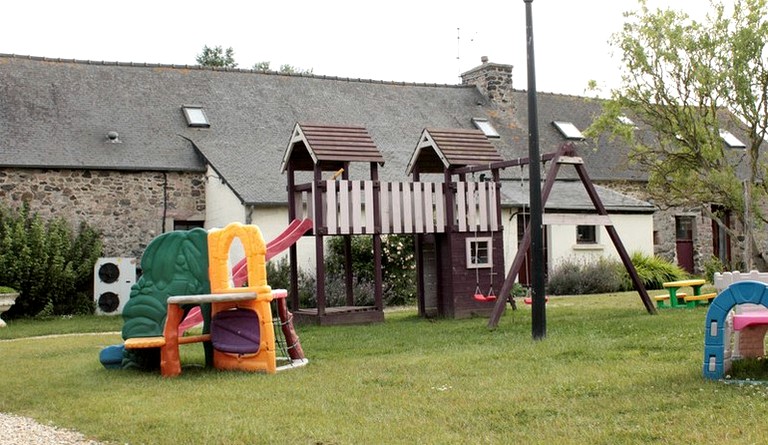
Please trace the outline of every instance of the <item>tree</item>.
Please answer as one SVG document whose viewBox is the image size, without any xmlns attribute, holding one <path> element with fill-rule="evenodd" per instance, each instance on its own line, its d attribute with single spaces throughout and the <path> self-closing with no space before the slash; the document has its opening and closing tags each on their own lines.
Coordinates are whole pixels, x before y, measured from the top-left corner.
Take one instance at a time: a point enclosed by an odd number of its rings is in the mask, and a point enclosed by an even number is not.
<svg viewBox="0 0 768 445">
<path fill-rule="evenodd" d="M 202 66 L 211 67 L 236 68 L 237 64 L 234 59 L 234 51 L 232 47 L 228 47 L 225 51 L 221 46 L 216 46 L 211 48 L 206 45 L 204 45 L 202 53 L 197 55 L 196 58 L 197 63 Z"/>
<path fill-rule="evenodd" d="M 289 64 L 284 64 L 280 66 L 279 72 L 285 74 L 313 74 L 313 69 L 311 68 L 306 70 L 298 67 L 295 67 Z"/>
<path fill-rule="evenodd" d="M 754 224 L 766 222 L 766 215 L 759 205 L 767 196 L 766 167 L 758 155 L 768 127 L 768 63 L 765 46 L 768 41 L 767 0 L 735 0 L 734 10 L 728 14 L 721 0 L 710 0 L 710 10 L 703 22 L 693 20 L 683 12 L 671 10 L 650 10 L 645 0 L 639 0 L 640 11 L 625 13 L 627 20 L 622 31 L 613 36 L 611 44 L 622 54 L 622 84 L 605 104 L 604 112 L 587 132 L 593 136 L 606 132 L 624 139 L 632 148 L 629 160 L 649 174 L 648 193 L 659 206 L 698 208 L 727 231 L 720 213 L 711 211 L 716 203 L 739 219 L 745 235 L 745 266 L 752 268 L 751 250 L 755 244 Z M 749 135 L 743 150 L 729 149 L 723 141 L 722 130 Z M 652 138 L 618 119 L 622 115 L 636 118 L 651 129 Z"/>
</svg>

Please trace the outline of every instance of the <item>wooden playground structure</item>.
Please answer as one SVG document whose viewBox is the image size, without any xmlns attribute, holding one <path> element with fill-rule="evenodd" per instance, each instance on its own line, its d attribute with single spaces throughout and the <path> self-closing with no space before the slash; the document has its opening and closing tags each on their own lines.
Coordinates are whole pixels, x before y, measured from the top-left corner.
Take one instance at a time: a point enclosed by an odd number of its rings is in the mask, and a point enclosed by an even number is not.
<svg viewBox="0 0 768 445">
<path fill-rule="evenodd" d="M 530 231 L 527 227 L 514 260 L 506 275 L 496 271 L 505 271 L 501 215 L 501 192 L 500 169 L 530 164 L 527 158 L 505 161 L 481 130 L 424 128 L 407 165 L 408 182 L 379 181 L 379 168 L 386 161 L 364 127 L 308 125 L 296 123 L 280 168 L 287 175 L 289 221 L 308 219 L 314 224 L 309 234 L 315 238 L 317 308 L 300 308 L 298 293 L 298 252 L 295 245 L 290 247 L 291 279 L 289 301 L 297 321 L 321 324 L 345 324 L 383 321 L 382 280 L 382 234 L 412 234 L 415 239 L 419 315 L 455 318 L 477 315 L 490 317 L 489 326 L 496 327 L 525 259 L 530 243 Z M 353 273 L 350 255 L 346 255 L 346 305 L 338 307 L 328 307 L 325 288 L 324 237 L 344 236 L 345 252 L 350 252 L 352 236 L 365 235 L 373 237 L 375 284 L 373 306 L 356 306 L 353 290 Z M 598 215 L 594 220 L 605 227 L 649 313 L 655 313 L 655 309 L 636 272 L 601 201 L 572 145 L 566 144 L 555 153 L 542 156 L 542 162 L 552 162 L 542 189 L 544 203 L 551 191 L 561 165 L 574 165 Z M 352 162 L 369 165 L 369 179 L 350 180 Z M 441 174 L 444 182 L 421 182 L 422 174 Z M 312 172 L 311 182 L 296 184 L 297 172 Z M 478 181 L 475 173 L 483 173 Z"/>
</svg>

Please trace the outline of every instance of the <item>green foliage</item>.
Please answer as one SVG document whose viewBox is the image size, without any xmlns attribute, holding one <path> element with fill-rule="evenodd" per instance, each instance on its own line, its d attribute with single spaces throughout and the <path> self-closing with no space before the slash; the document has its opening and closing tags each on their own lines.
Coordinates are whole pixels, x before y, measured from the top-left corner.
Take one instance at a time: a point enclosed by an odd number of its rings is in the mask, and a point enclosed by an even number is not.
<svg viewBox="0 0 768 445">
<path fill-rule="evenodd" d="M 662 289 L 665 282 L 687 279 L 688 273 L 677 265 L 657 256 L 649 256 L 640 252 L 636 252 L 631 255 L 631 260 L 638 274 L 646 289 Z M 619 266 L 623 272 L 623 283 L 622 290 L 630 290 L 634 288 L 629 276 L 622 265 Z"/>
<path fill-rule="evenodd" d="M 704 262 L 705 277 L 710 283 L 714 283 L 714 274 L 725 272 L 726 268 L 722 261 L 718 258 L 712 255 L 708 260 Z"/>
<path fill-rule="evenodd" d="M 732 361 L 732 365 L 730 370 L 726 377 L 727 379 L 742 380 L 749 380 L 768 381 L 768 360 L 761 356 L 762 357 L 754 357 L 744 358 Z"/>
<path fill-rule="evenodd" d="M 224 49 L 220 46 L 216 46 L 211 48 L 206 45 L 204 45 L 202 52 L 196 56 L 196 61 L 199 65 L 209 67 L 237 68 L 237 64 L 234 59 L 234 51 L 232 47 Z"/>
<path fill-rule="evenodd" d="M 289 64 L 284 64 L 280 66 L 279 72 L 285 74 L 313 74 L 313 68 L 305 69 L 293 66 Z"/>
<path fill-rule="evenodd" d="M 16 293 L 17 291 L 14 289 L 10 287 L 4 286 L 0 286 L 0 294 Z"/>
<path fill-rule="evenodd" d="M 615 292 L 633 290 L 634 286 L 624 265 L 619 260 L 601 257 L 597 260 L 585 260 L 567 259 L 560 263 L 549 276 L 548 292 L 553 295 L 576 295 Z M 687 273 L 678 266 L 659 257 L 646 255 L 640 252 L 636 252 L 631 255 L 631 260 L 638 274 L 646 289 L 661 289 L 664 282 L 680 280 L 687 278 Z"/>
<path fill-rule="evenodd" d="M 414 256 L 414 246 L 412 237 L 404 235 L 390 235 L 382 238 L 383 297 L 385 305 L 401 305 L 414 302 L 416 297 L 416 276 Z M 352 236 L 351 241 L 351 252 L 353 276 L 353 284 L 357 293 L 355 297 L 358 304 L 368 304 L 373 301 L 374 264 L 372 236 Z M 330 289 L 329 295 L 333 295 L 336 299 L 341 300 L 345 290 L 344 283 L 344 237 L 331 237 L 327 243 L 328 251 L 326 258 L 327 285 Z"/>
<path fill-rule="evenodd" d="M 269 284 L 272 289 L 290 289 L 290 265 L 287 257 L 284 257 L 279 260 L 273 260 L 266 263 L 267 279 Z M 316 285 L 315 276 L 299 268 L 298 273 L 298 288 L 300 304 L 303 307 L 313 307 L 315 303 L 315 293 Z"/>
<path fill-rule="evenodd" d="M 606 104 L 604 113 L 586 132 L 591 138 L 606 134 L 621 138 L 632 146 L 630 161 L 649 175 L 647 190 L 654 202 L 664 206 L 699 207 L 709 218 L 718 219 L 709 209 L 711 202 L 722 205 L 747 226 L 746 231 L 750 243 L 754 245 L 753 222 L 765 222 L 766 218 L 759 205 L 767 196 L 766 165 L 759 155 L 768 127 L 768 67 L 765 61 L 766 43 L 768 39 L 768 8 L 765 0 L 737 0 L 728 16 L 722 0 L 712 0 L 705 20 L 700 22 L 692 19 L 685 13 L 669 9 L 649 9 L 646 0 L 639 0 L 640 9 L 626 14 L 627 20 L 621 32 L 615 35 L 612 42 L 622 56 L 623 84 Z M 720 130 L 728 130 L 744 142 L 746 151 L 727 147 L 720 134 Z M 641 132 L 619 122 L 619 115 L 627 115 L 640 125 Z"/>
<path fill-rule="evenodd" d="M 601 257 L 595 261 L 590 261 L 582 259 L 566 259 L 561 262 L 548 277 L 547 292 L 552 295 L 577 295 L 616 292 L 622 288 L 622 277 L 618 261 Z"/>
<path fill-rule="evenodd" d="M 258 71 L 269 71 L 271 63 L 268 61 L 263 61 L 257 63 L 253 65 L 252 69 Z"/>
<path fill-rule="evenodd" d="M 102 250 L 100 235 L 86 224 L 82 223 L 77 233 L 73 233 L 67 222 L 60 218 L 51 220 L 46 223 L 36 214 L 31 214 L 29 206 L 26 202 L 16 211 L 0 207 L 0 281 L 19 290 L 20 296 L 7 314 L 8 318 L 70 314 L 87 314 L 93 311 L 92 293 L 93 267 Z"/>
</svg>

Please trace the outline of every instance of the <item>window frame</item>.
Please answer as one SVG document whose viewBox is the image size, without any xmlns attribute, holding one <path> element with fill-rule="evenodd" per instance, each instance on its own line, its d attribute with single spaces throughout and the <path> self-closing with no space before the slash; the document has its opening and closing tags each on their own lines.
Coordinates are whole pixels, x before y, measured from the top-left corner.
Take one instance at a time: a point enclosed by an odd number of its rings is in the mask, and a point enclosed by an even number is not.
<svg viewBox="0 0 768 445">
<path fill-rule="evenodd" d="M 576 244 L 582 246 L 594 246 L 599 244 L 599 231 L 598 226 L 594 225 L 588 225 L 576 225 Z M 581 235 L 580 230 L 583 228 L 590 229 L 592 236 L 587 237 L 585 238 L 579 236 Z"/>
<path fill-rule="evenodd" d="M 466 239 L 466 261 L 467 269 L 474 269 L 489 268 L 493 267 L 493 241 L 492 237 L 471 237 Z M 479 254 L 484 251 L 485 253 L 485 261 L 481 262 L 477 261 L 478 257 L 483 258 Z M 480 244 L 485 244 L 484 250 L 479 248 Z"/>
</svg>

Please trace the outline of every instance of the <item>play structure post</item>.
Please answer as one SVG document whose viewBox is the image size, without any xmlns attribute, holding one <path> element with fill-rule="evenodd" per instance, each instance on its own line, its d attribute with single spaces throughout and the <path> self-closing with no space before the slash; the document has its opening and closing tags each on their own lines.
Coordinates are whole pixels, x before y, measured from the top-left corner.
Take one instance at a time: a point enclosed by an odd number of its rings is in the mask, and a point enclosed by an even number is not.
<svg viewBox="0 0 768 445">
<path fill-rule="evenodd" d="M 543 233 L 540 161 L 538 123 L 533 36 L 532 15 L 532 0 L 524 0 L 526 9 L 527 74 L 528 80 L 529 159 L 529 185 L 531 213 L 530 218 L 532 273 L 532 335 L 534 339 L 543 339 L 546 335 L 546 318 L 544 262 L 543 253 Z M 501 296 L 506 299 L 506 294 Z"/>
</svg>

